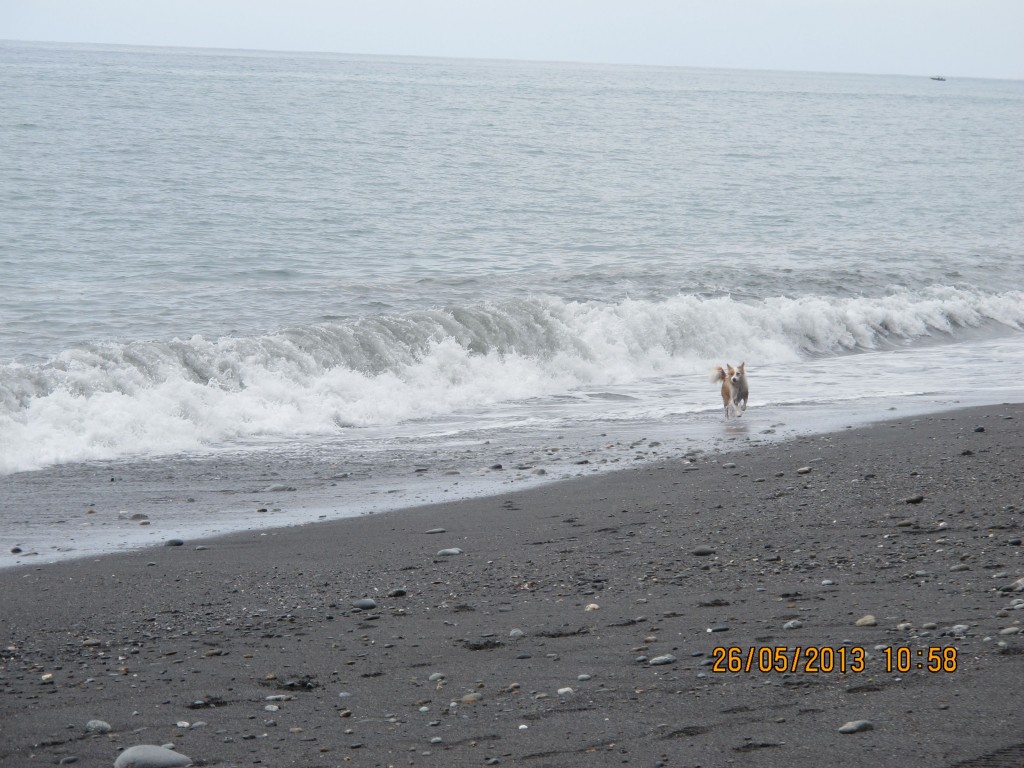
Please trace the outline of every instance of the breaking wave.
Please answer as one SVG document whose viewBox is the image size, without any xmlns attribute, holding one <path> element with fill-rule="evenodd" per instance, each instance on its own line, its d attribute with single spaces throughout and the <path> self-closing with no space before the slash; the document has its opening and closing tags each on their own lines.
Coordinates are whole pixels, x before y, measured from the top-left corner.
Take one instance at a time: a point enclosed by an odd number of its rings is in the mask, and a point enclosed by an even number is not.
<svg viewBox="0 0 1024 768">
<path fill-rule="evenodd" d="M 258 436 L 291 437 L 429 418 L 463 409 L 564 393 L 585 385 L 624 385 L 653 376 L 695 373 L 726 359 L 761 366 L 936 338 L 955 340 L 969 329 L 995 326 L 1020 331 L 1024 325 L 1024 292 L 988 293 L 942 286 L 881 296 L 840 299 L 818 296 L 740 301 L 732 298 L 679 295 L 663 301 L 575 302 L 549 297 L 533 297 L 486 305 L 384 315 L 289 329 L 264 336 L 98 344 L 67 350 L 43 365 L 10 364 L 0 367 L 0 474 L 74 461 L 176 453 Z"/>
</svg>

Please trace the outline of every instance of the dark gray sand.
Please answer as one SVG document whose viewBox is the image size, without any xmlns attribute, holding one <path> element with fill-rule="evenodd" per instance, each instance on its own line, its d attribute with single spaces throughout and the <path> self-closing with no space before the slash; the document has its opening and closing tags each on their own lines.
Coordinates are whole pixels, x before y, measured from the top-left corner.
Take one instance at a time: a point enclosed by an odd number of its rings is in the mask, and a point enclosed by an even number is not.
<svg viewBox="0 0 1024 768">
<path fill-rule="evenodd" d="M 120 750 L 136 744 L 172 744 L 200 765 L 223 766 L 721 766 L 1021 766 L 1024 760 L 1024 593 L 1013 586 L 1024 574 L 1024 405 L 1006 405 L 921 417 L 701 459 L 692 466 L 678 461 L 555 484 L 515 494 L 151 549 L 136 553 L 0 571 L 0 766 L 112 765 Z M 91 719 L 109 723 L 110 733 L 86 732 Z M 848 735 L 839 728 L 856 720 L 871 725 Z M 739 666 L 741 672 L 716 672 L 716 661 Z"/>
</svg>

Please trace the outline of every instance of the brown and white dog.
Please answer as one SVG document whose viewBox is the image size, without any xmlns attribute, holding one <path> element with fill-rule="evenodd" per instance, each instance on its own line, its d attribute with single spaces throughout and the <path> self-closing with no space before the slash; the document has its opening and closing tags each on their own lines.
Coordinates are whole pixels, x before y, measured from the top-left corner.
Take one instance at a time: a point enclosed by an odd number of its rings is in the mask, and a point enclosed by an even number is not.
<svg viewBox="0 0 1024 768">
<path fill-rule="evenodd" d="M 734 415 L 739 418 L 746 409 L 748 396 L 748 385 L 745 370 L 745 363 L 741 362 L 737 369 L 727 363 L 725 367 L 719 366 L 713 368 L 711 381 L 716 382 L 721 381 L 721 391 L 726 419 Z"/>
</svg>

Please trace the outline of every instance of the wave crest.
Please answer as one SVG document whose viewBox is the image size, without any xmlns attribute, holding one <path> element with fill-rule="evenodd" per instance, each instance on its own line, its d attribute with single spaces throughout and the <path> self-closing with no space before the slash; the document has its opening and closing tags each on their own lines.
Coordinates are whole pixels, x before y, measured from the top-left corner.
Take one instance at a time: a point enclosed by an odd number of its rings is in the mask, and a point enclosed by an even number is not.
<svg viewBox="0 0 1024 768">
<path fill-rule="evenodd" d="M 963 330 L 995 324 L 1019 331 L 1024 323 L 1024 293 L 988 293 L 938 286 L 916 292 L 898 291 L 886 296 L 837 299 L 815 296 L 743 302 L 727 297 L 676 296 L 663 301 L 579 302 L 538 296 L 490 305 L 421 311 L 287 329 L 266 336 L 97 344 L 66 351 L 44 365 L 9 364 L 0 368 L 0 472 L 26 470 L 68 461 L 178 452 L 258 435 L 286 436 L 335 433 L 342 426 L 388 425 L 496 403 L 551 395 L 594 384 L 622 384 L 653 376 L 694 373 L 727 359 L 762 366 L 940 336 L 955 340 Z"/>
</svg>

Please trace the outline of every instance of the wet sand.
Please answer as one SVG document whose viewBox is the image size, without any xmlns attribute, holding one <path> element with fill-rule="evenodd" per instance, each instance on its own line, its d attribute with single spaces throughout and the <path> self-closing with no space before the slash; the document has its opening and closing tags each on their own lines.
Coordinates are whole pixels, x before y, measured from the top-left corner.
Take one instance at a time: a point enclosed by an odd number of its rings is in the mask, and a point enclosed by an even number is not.
<svg viewBox="0 0 1024 768">
<path fill-rule="evenodd" d="M 1024 575 L 1024 405 L 1005 405 L 911 418 L 686 461 L 678 459 L 497 496 L 283 529 L 255 531 L 125 554 L 1 570 L 0 765 L 112 765 L 121 749 L 137 744 L 172 744 L 199 765 L 321 767 L 350 765 L 681 766 L 1018 766 L 1023 762 L 1024 592 L 1014 586 Z M 109 722 L 110 733 L 88 733 L 87 721 Z M 871 727 L 846 735 L 840 727 L 865 720 Z"/>
</svg>

